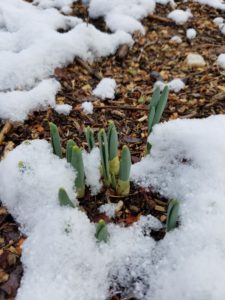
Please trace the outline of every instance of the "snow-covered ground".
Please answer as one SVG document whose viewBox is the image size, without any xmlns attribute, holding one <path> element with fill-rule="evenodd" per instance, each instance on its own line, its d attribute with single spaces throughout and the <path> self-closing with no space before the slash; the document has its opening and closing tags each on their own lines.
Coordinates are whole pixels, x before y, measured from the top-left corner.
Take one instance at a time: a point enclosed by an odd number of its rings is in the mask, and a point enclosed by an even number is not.
<svg viewBox="0 0 225 300">
<path fill-rule="evenodd" d="M 5 160 L 0 163 L 0 197 L 22 227 L 23 232 L 29 235 L 24 244 L 22 259 L 26 271 L 16 300 L 58 300 L 76 299 L 106 300 L 110 285 L 116 292 L 121 284 L 140 299 L 167 300 L 165 299 L 203 300 L 207 299 L 220 300 L 225 298 L 224 282 L 225 278 L 225 243 L 224 234 L 225 212 L 225 142 L 225 116 L 216 116 L 201 120 L 177 120 L 155 126 L 150 139 L 152 146 L 151 155 L 132 167 L 132 179 L 145 187 L 150 185 L 167 197 L 180 199 L 180 227 L 167 234 L 165 238 L 157 243 L 150 237 L 143 235 L 143 228 L 161 228 L 159 222 L 151 216 L 141 218 L 139 222 L 127 229 L 113 224 L 109 225 L 110 239 L 108 244 L 97 244 L 95 238 L 95 227 L 79 209 L 65 208 L 59 206 L 57 196 L 58 188 L 64 186 L 75 202 L 73 191 L 74 173 L 64 159 L 60 159 L 52 154 L 50 145 L 44 141 L 25 142 L 9 153 Z"/>
<path fill-rule="evenodd" d="M 167 197 L 177 199 L 181 202 L 180 211 L 180 227 L 166 235 L 164 239 L 157 243 L 151 238 L 143 235 L 144 228 L 160 228 L 161 224 L 152 216 L 142 217 L 140 221 L 127 229 L 113 224 L 109 225 L 110 239 L 109 244 L 97 244 L 95 238 L 95 225 L 90 222 L 85 214 L 78 209 L 60 207 L 58 203 L 58 188 L 64 187 L 72 200 L 77 203 L 76 195 L 73 189 L 75 174 L 66 161 L 53 155 L 49 144 L 45 141 L 25 142 L 10 153 L 0 164 L 0 198 L 21 225 L 21 229 L 28 237 L 24 244 L 22 259 L 25 271 L 16 300 L 87 300 L 106 300 L 110 286 L 114 294 L 122 285 L 127 291 L 142 300 L 165 300 L 169 299 L 198 300 L 225 300 L 225 243 L 224 234 L 225 212 L 225 116 L 217 116 L 202 120 L 178 120 L 155 126 L 150 138 L 152 146 L 151 155 L 132 167 L 132 180 L 143 186 L 150 186 Z M 89 13 L 92 18 L 103 17 L 112 34 L 104 33 L 80 19 L 62 14 L 57 9 L 65 13 L 70 13 L 73 0 L 37 0 L 32 3 L 28 3 L 21 0 L 0 0 L 0 118 L 15 121 L 24 121 L 30 112 L 52 106 L 60 113 L 69 113 L 72 107 L 55 105 L 55 96 L 61 85 L 52 77 L 55 68 L 67 65 L 77 56 L 85 60 L 92 60 L 113 54 L 121 44 L 133 45 L 132 33 L 137 30 L 144 34 L 145 30 L 140 20 L 155 9 L 155 0 L 97 0 L 83 1 L 89 8 Z M 99 151 L 97 147 L 89 154 L 84 152 L 87 182 L 93 194 L 97 194 L 101 187 L 99 169 Z M 98 84 L 93 94 L 100 98 L 114 98 L 116 83 L 113 79 L 108 78 Z M 157 0 L 156 3 L 171 4 L 170 17 L 178 24 L 185 24 L 192 16 L 192 12 L 175 10 L 175 1 Z M 225 3 L 220 0 L 195 0 L 202 4 L 225 10 Z M 186 87 L 182 79 L 176 78 L 170 82 L 170 89 L 177 92 Z M 220 53 L 217 62 L 221 68 L 225 68 L 224 54 Z M 91 113 L 93 108 L 91 103 L 86 103 L 83 107 L 85 113 Z M 222 32 L 223 19 L 216 23 Z"/>
<path fill-rule="evenodd" d="M 76 56 L 86 60 L 91 60 L 113 54 L 121 44 L 127 44 L 132 47 L 133 41 L 131 34 L 135 31 L 145 32 L 141 19 L 154 11 L 156 5 L 155 0 L 91 0 L 83 1 L 89 8 L 89 15 L 93 18 L 104 17 L 107 26 L 113 33 L 109 34 L 101 32 L 93 26 L 78 18 L 61 14 L 58 9 L 68 14 L 74 1 L 70 0 L 36 0 L 32 3 L 28 3 L 22 0 L 0 0 L 0 7 L 0 118 L 15 121 L 23 121 L 31 111 L 45 109 L 49 106 L 56 107 L 54 98 L 61 86 L 56 80 L 51 78 L 56 67 L 61 67 L 73 61 Z M 168 16 L 178 24 L 184 24 L 192 15 L 191 11 L 176 9 L 174 1 L 156 0 L 157 4 L 171 4 L 171 11 Z M 225 6 L 222 0 L 197 0 L 198 2 L 212 6 L 223 11 Z M 220 29 L 223 33 L 224 24 L 220 24 Z M 60 33 L 59 29 L 63 29 L 66 33 Z"/>
</svg>

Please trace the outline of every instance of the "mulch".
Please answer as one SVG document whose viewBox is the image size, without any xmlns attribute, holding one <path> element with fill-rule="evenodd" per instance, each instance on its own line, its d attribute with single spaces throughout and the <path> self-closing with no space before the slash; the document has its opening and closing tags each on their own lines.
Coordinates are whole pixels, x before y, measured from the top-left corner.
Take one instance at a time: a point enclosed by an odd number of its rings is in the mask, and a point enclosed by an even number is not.
<svg viewBox="0 0 225 300">
<path fill-rule="evenodd" d="M 67 140 L 73 138 L 79 146 L 87 147 L 84 136 L 84 127 L 89 125 L 96 131 L 107 126 L 108 120 L 114 120 L 119 133 L 120 147 L 126 143 L 131 150 L 133 163 L 137 162 L 143 157 L 147 138 L 147 119 L 149 98 L 152 94 L 153 84 L 158 78 L 167 82 L 175 78 L 182 78 L 186 84 L 186 88 L 178 93 L 170 93 L 167 107 L 163 115 L 163 121 L 171 120 L 179 118 L 202 118 L 217 114 L 225 114 L 225 71 L 220 70 L 215 62 L 219 53 L 225 53 L 224 37 L 212 20 L 216 17 L 222 15 L 219 11 L 189 0 L 188 5 L 194 16 L 186 25 L 178 26 L 166 18 L 171 7 L 158 5 L 155 14 L 144 19 L 143 23 L 146 29 L 146 36 L 134 33 L 135 45 L 129 50 L 125 44 L 112 56 L 99 59 L 92 63 L 88 63 L 78 59 L 65 68 L 55 70 L 54 76 L 60 81 L 62 88 L 57 97 L 57 103 L 71 104 L 73 108 L 69 116 L 60 115 L 50 108 L 46 111 L 32 113 L 24 123 L 17 123 L 4 134 L 4 141 L 0 142 L 0 158 L 23 141 L 29 139 L 49 139 L 48 121 L 52 121 L 58 126 L 64 147 Z M 91 220 L 95 222 L 102 218 L 109 222 L 106 216 L 98 213 L 97 208 L 104 203 L 117 203 L 122 200 L 121 209 L 113 222 L 122 223 L 128 226 L 139 219 L 141 215 L 152 214 L 165 223 L 166 218 L 167 200 L 151 191 L 132 186 L 131 197 L 118 199 L 107 192 L 102 193 L 96 198 L 90 197 L 88 192 L 80 204 Z M 14 299 L 22 274 L 22 265 L 20 261 L 21 249 L 24 238 L 19 231 L 18 226 L 4 207 L 0 206 L 0 299 Z M 101 101 L 90 94 L 93 89 L 102 77 L 113 77 L 117 83 L 117 88 L 115 100 Z M 103 19 L 91 20 L 87 18 L 87 9 L 79 2 L 73 6 L 73 14 L 83 18 L 103 31 L 108 32 Z M 186 65 L 185 58 L 189 52 L 202 54 L 206 61 L 206 66 L 201 68 L 191 68 Z M 88 115 L 82 112 L 81 105 L 85 101 L 92 101 L 94 106 L 94 114 Z M 198 31 L 196 39 L 190 41 L 185 38 L 187 28 L 194 28 Z M 183 42 L 178 45 L 170 42 L 170 38 L 176 34 L 182 37 Z M 151 233 L 155 239 L 163 238 L 165 232 Z M 187 4 L 178 2 L 178 7 L 186 10 Z M 5 124 L 0 121 L 0 132 Z M 120 300 L 119 296 L 115 296 L 113 300 Z"/>
</svg>

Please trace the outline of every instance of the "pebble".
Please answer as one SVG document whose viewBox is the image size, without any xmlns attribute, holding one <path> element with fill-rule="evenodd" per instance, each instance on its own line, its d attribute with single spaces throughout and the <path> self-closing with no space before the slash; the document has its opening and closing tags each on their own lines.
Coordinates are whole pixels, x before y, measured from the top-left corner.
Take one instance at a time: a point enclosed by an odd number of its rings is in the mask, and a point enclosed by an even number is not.
<svg viewBox="0 0 225 300">
<path fill-rule="evenodd" d="M 188 66 L 193 67 L 202 67 L 206 65 L 206 63 L 204 59 L 200 54 L 190 53 L 189 53 L 186 59 L 186 62 Z"/>
</svg>

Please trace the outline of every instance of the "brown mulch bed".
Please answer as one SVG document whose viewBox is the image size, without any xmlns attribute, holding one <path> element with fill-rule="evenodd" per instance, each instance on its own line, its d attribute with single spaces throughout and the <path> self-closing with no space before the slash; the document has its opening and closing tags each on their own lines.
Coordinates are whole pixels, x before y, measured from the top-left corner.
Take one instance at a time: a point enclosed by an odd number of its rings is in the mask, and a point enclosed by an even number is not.
<svg viewBox="0 0 225 300">
<path fill-rule="evenodd" d="M 67 67 L 55 70 L 55 77 L 60 81 L 62 88 L 57 97 L 57 102 L 73 105 L 73 109 L 69 116 L 59 115 L 52 109 L 42 112 L 35 112 L 23 123 L 15 124 L 4 137 L 4 141 L 0 142 L 0 158 L 5 154 L 26 139 L 49 139 L 48 121 L 53 121 L 59 128 L 64 147 L 66 140 L 72 138 L 81 146 L 86 147 L 83 130 L 85 126 L 91 126 L 95 131 L 107 126 L 108 120 L 113 119 L 118 129 L 121 146 L 126 143 L 130 147 L 134 163 L 140 160 L 144 152 L 147 136 L 147 124 L 148 100 L 152 93 L 153 85 L 157 78 L 169 81 L 175 78 L 183 78 L 186 83 L 186 89 L 176 94 L 170 92 L 168 105 L 163 116 L 163 120 L 170 120 L 178 118 L 201 118 L 220 113 L 225 113 L 225 71 L 220 70 L 215 63 L 218 54 L 225 52 L 224 37 L 212 20 L 221 14 L 214 9 L 189 1 L 188 6 L 194 15 L 193 19 L 183 26 L 177 26 L 173 23 L 150 17 L 145 18 L 143 22 L 146 29 L 146 35 L 135 34 L 135 44 L 130 50 L 125 47 L 120 48 L 115 55 L 88 64 L 76 59 Z M 138 220 L 141 215 L 150 213 L 158 217 L 164 223 L 166 219 L 165 215 L 167 201 L 154 193 L 132 186 L 131 197 L 123 199 L 114 198 L 106 193 L 101 194 L 96 201 L 87 194 L 85 199 L 81 201 L 81 205 L 92 221 L 97 221 L 106 216 L 98 214 L 97 208 L 104 203 L 122 201 L 122 207 L 114 222 L 128 225 Z M 16 224 L 5 208 L 0 206 L 0 299 L 14 299 L 22 274 L 22 266 L 20 262 L 21 248 L 24 239 L 21 235 Z M 118 87 L 114 101 L 100 101 L 91 95 L 92 90 L 102 77 L 111 77 L 115 79 Z M 204 68 L 190 69 L 185 63 L 185 58 L 189 52 L 200 53 L 205 59 L 207 64 Z M 91 115 L 84 114 L 81 109 L 81 103 L 88 100 L 93 102 L 95 112 Z M 87 12 L 85 7 L 78 3 L 74 5 L 74 14 L 87 19 Z M 196 28 L 198 37 L 192 41 L 188 41 L 185 36 L 187 28 Z M 171 9 L 169 6 L 158 6 L 155 15 L 165 17 Z M 86 20 L 104 31 L 108 31 L 103 20 Z M 170 38 L 175 35 L 180 35 L 184 41 L 180 45 L 170 43 Z M 157 240 L 162 237 L 164 233 L 152 233 Z M 187 4 L 179 2 L 178 7 L 186 9 Z M 0 131 L 4 125 L 0 120 Z M 115 300 L 120 298 L 114 296 Z"/>
</svg>

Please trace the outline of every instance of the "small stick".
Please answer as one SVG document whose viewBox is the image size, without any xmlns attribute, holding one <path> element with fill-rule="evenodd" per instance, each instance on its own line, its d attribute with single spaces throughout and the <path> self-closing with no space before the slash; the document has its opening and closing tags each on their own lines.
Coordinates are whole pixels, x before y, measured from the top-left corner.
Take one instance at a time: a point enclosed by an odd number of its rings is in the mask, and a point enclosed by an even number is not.
<svg viewBox="0 0 225 300">
<path fill-rule="evenodd" d="M 149 111 L 149 109 L 147 108 L 141 107 L 125 106 L 113 106 L 108 105 L 104 106 L 94 106 L 94 109 L 109 109 L 120 110 L 118 109 L 125 110 L 136 110 Z"/>
<path fill-rule="evenodd" d="M 79 64 L 85 68 L 89 73 L 98 79 L 101 80 L 103 77 L 97 72 L 92 68 L 85 62 L 81 59 L 77 57 L 76 60 Z"/>
<path fill-rule="evenodd" d="M 150 19 L 161 22 L 169 24 L 176 24 L 173 22 L 174 21 L 168 18 L 163 17 L 156 15 L 150 14 L 149 17 Z"/>
<path fill-rule="evenodd" d="M 7 121 L 2 129 L 0 133 L 0 145 L 2 144 L 5 138 L 5 134 L 6 135 L 9 133 L 13 126 L 12 127 L 12 123 L 11 123 L 8 121 Z"/>
</svg>

